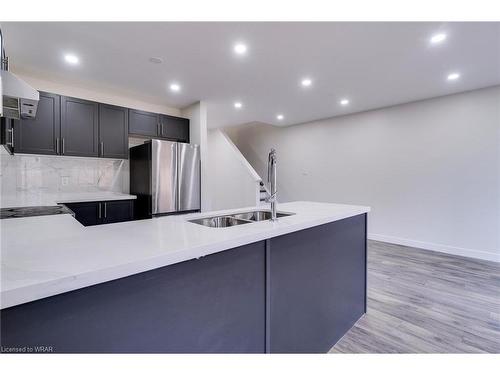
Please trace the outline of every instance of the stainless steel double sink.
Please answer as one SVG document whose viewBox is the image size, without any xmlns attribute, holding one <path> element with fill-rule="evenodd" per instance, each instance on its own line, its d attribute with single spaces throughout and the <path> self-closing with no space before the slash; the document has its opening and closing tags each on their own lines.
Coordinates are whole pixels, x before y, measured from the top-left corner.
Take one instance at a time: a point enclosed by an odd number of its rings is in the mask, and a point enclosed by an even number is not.
<svg viewBox="0 0 500 375">
<path fill-rule="evenodd" d="M 263 221 L 271 219 L 271 212 L 264 210 L 259 210 L 255 211 L 252 211 L 237 213 L 229 215 L 224 215 L 190 220 L 188 221 L 197 224 L 215 228 L 228 227 L 255 222 Z M 277 217 L 283 217 L 287 216 L 294 215 L 294 213 L 282 212 L 277 212 Z"/>
</svg>

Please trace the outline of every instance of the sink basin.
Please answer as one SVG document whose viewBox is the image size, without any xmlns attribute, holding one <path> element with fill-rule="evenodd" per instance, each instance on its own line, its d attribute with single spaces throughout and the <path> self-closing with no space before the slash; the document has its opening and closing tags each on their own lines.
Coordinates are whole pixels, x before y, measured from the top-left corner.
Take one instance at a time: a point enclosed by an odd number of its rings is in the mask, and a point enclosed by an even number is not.
<svg viewBox="0 0 500 375">
<path fill-rule="evenodd" d="M 214 228 L 232 227 L 233 226 L 255 222 L 269 220 L 271 219 L 271 211 L 248 211 L 250 212 L 245 212 L 222 216 L 211 217 L 189 220 L 189 222 Z M 294 215 L 294 213 L 277 212 L 277 218 L 287 216 Z"/>
<path fill-rule="evenodd" d="M 190 222 L 206 226 L 215 228 L 230 227 L 243 224 L 251 223 L 251 221 L 241 219 L 230 216 L 219 216 L 217 217 L 211 217 L 198 219 L 190 220 Z"/>
<path fill-rule="evenodd" d="M 269 211 L 250 211 L 252 212 L 247 212 L 239 213 L 231 215 L 233 217 L 237 219 L 249 220 L 254 221 L 259 221 L 270 220 L 271 218 L 271 212 Z M 281 217 L 293 215 L 293 213 L 277 212 L 277 218 Z"/>
</svg>

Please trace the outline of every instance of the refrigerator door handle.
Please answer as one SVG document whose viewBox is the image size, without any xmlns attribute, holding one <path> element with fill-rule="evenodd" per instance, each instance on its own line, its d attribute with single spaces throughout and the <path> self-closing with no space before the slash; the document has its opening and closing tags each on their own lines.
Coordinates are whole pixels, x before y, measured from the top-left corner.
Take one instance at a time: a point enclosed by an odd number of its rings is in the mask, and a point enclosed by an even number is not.
<svg viewBox="0 0 500 375">
<path fill-rule="evenodd" d="M 200 161 L 199 146 L 190 144 L 180 143 L 178 145 L 179 150 L 178 155 L 179 160 L 178 165 L 178 211 L 186 211 L 199 210 L 201 201 L 200 198 L 201 193 L 200 178 Z"/>
<path fill-rule="evenodd" d="M 151 178 L 151 214 L 156 214 L 158 211 L 158 169 L 157 150 L 153 147 L 152 147 L 150 160 L 151 164 L 150 168 Z"/>
<path fill-rule="evenodd" d="M 159 140 L 152 140 L 152 184 L 153 206 L 153 214 L 161 214 L 175 212 L 177 208 L 177 144 L 174 142 Z"/>
<path fill-rule="evenodd" d="M 173 149 L 172 156 L 173 184 L 172 185 L 174 188 L 174 195 L 173 199 L 175 212 L 180 210 L 179 201 L 180 194 L 179 189 L 179 155 L 180 149 L 178 143 L 173 143 L 172 146 Z"/>
</svg>

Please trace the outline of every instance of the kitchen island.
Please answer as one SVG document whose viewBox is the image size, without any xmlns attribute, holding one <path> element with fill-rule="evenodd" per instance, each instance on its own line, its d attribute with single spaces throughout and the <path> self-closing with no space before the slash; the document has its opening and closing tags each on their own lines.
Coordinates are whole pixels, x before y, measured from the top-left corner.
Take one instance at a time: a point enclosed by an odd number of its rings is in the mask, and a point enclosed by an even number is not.
<svg viewBox="0 0 500 375">
<path fill-rule="evenodd" d="M 366 223 L 367 207 L 313 202 L 292 202 L 278 205 L 278 210 L 295 214 L 273 221 L 262 221 L 225 228 L 209 228 L 189 221 L 198 218 L 261 209 L 257 207 L 208 213 L 171 216 L 85 228 L 70 215 L 61 215 L 1 220 L 1 342 L 4 349 L 41 346 L 50 347 L 53 352 L 238 352 L 242 353 L 327 352 L 366 311 Z"/>
</svg>

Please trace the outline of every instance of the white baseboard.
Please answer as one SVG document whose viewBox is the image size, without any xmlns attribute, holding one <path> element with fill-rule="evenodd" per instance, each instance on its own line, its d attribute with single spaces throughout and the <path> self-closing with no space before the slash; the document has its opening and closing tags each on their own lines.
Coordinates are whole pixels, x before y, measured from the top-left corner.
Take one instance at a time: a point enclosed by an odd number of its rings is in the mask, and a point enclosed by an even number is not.
<svg viewBox="0 0 500 375">
<path fill-rule="evenodd" d="M 485 260 L 496 262 L 500 262 L 500 250 L 496 253 L 483 251 L 479 250 L 456 247 L 446 245 L 431 243 L 396 237 L 377 234 L 369 233 L 368 235 L 368 239 L 373 240 L 390 243 L 418 248 L 428 250 L 436 251 L 450 254 Z"/>
</svg>

